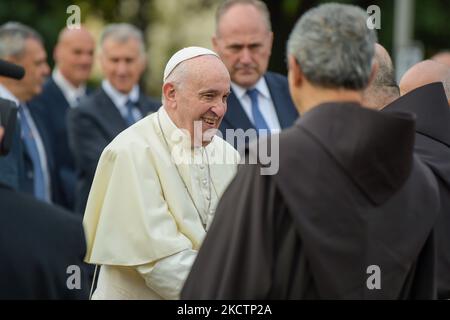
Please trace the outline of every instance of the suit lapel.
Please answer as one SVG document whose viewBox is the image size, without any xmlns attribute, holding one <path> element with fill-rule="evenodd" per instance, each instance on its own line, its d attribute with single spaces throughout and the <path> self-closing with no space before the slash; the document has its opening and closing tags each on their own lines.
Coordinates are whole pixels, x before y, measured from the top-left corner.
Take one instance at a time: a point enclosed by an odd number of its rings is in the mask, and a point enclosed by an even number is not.
<svg viewBox="0 0 450 320">
<path fill-rule="evenodd" d="M 228 98 L 227 104 L 228 106 L 227 111 L 225 115 L 224 120 L 228 122 L 233 129 L 242 128 L 244 131 L 254 127 L 247 116 L 247 115 L 239 101 L 236 96 L 233 90 L 231 90 L 231 94 Z"/>
<path fill-rule="evenodd" d="M 266 73 L 265 78 L 276 112 L 281 128 L 283 129 L 291 126 L 298 116 L 295 112 L 295 110 L 290 99 L 289 92 L 287 92 L 287 88 L 281 85 L 281 82 L 277 81 L 273 77 L 270 73 Z"/>
<path fill-rule="evenodd" d="M 98 108 L 105 128 L 112 137 L 114 137 L 119 133 L 127 128 L 127 125 L 125 121 L 116 106 L 101 87 L 99 95 L 96 100 L 98 101 L 97 108 Z"/>
<path fill-rule="evenodd" d="M 137 104 L 137 106 L 141 113 L 142 117 L 143 118 L 144 118 L 149 114 L 153 112 L 151 100 L 145 96 L 142 92 L 140 92 L 139 97 Z"/>
<path fill-rule="evenodd" d="M 65 112 L 66 109 L 70 107 L 69 104 L 60 88 L 58 87 L 53 78 L 52 76 L 48 81 L 48 90 L 49 90 L 51 94 L 50 96 L 55 98 L 56 101 L 50 101 L 50 103 L 58 105 L 62 107 L 57 109 L 61 110 L 61 109 Z"/>
</svg>

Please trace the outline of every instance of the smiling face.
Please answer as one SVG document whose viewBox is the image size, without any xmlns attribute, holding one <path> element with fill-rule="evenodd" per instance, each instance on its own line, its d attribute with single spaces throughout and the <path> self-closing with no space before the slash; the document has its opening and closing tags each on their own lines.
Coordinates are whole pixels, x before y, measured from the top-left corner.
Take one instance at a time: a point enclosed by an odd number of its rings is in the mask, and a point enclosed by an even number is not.
<svg viewBox="0 0 450 320">
<path fill-rule="evenodd" d="M 138 40 L 131 38 L 124 42 L 119 42 L 109 38 L 104 41 L 100 58 L 102 69 L 105 76 L 116 90 L 127 95 L 138 82 L 145 68 L 145 60 L 141 50 L 140 44 Z"/>
<path fill-rule="evenodd" d="M 221 60 L 214 56 L 210 55 L 205 55 L 182 62 L 174 71 L 180 74 L 177 80 L 166 82 L 163 88 L 165 99 L 165 105 L 170 117 L 177 127 L 187 130 L 190 134 L 191 140 L 194 145 L 207 145 L 211 140 L 219 127 L 227 108 L 227 98 L 230 92 L 230 77 L 228 72 Z"/>
<path fill-rule="evenodd" d="M 272 47 L 273 37 L 273 33 L 269 31 L 268 27 L 260 11 L 251 5 L 245 5 L 239 4 L 232 7 L 225 12 L 221 18 L 218 25 L 217 35 L 213 39 L 213 45 L 215 50 L 221 57 L 230 73 L 233 82 L 245 88 L 249 88 L 255 85 L 258 80 L 262 77 L 267 70 Z"/>
<path fill-rule="evenodd" d="M 59 42 L 55 48 L 54 55 L 55 60 L 60 71 L 64 76 L 73 86 L 78 87 L 87 81 L 90 76 L 93 64 L 93 60 L 95 43 L 93 37 L 85 28 L 71 30 L 67 29 L 62 32 Z"/>
</svg>

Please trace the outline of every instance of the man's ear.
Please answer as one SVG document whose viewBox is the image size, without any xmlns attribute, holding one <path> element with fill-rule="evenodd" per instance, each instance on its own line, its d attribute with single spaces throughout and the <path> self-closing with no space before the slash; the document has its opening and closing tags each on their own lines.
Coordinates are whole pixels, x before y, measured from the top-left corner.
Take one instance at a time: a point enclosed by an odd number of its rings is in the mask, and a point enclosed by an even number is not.
<svg viewBox="0 0 450 320">
<path fill-rule="evenodd" d="M 171 108 L 175 107 L 176 99 L 176 90 L 173 84 L 173 83 L 168 82 L 163 85 L 163 93 L 164 97 L 167 107 Z"/>
<path fill-rule="evenodd" d="M 211 39 L 211 40 L 213 47 L 214 51 L 217 53 L 219 51 L 218 48 L 218 40 L 217 35 L 213 35 Z"/>
<path fill-rule="evenodd" d="M 374 59 L 372 64 L 371 73 L 369 79 L 368 84 L 366 88 L 368 88 L 372 83 L 374 81 L 378 71 L 379 67 L 379 62 Z"/>
<path fill-rule="evenodd" d="M 290 76 L 293 82 L 292 84 L 296 87 L 300 86 L 302 84 L 304 75 L 303 74 L 302 70 L 296 59 L 293 55 L 289 55 L 288 58 L 288 65 L 289 71 L 291 74 Z"/>
</svg>

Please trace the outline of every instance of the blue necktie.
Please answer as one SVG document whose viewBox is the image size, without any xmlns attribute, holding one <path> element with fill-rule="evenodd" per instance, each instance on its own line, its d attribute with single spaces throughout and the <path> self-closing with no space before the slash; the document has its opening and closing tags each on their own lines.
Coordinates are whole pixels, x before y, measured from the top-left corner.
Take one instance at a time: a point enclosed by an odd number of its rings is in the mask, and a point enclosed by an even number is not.
<svg viewBox="0 0 450 320">
<path fill-rule="evenodd" d="M 35 197 L 44 201 L 48 200 L 46 187 L 43 169 L 36 141 L 30 126 L 29 120 L 27 117 L 23 106 L 19 106 L 20 121 L 22 136 L 25 146 L 26 150 L 28 154 L 31 159 L 33 168 L 34 192 Z"/>
<path fill-rule="evenodd" d="M 258 100 L 258 90 L 254 88 L 247 91 L 247 93 L 251 100 L 252 106 L 252 112 L 254 123 L 255 128 L 258 130 L 258 136 L 259 134 L 259 130 L 263 130 L 263 129 L 267 130 L 267 133 L 270 133 L 270 130 L 260 110 Z"/>
<path fill-rule="evenodd" d="M 125 105 L 127 109 L 125 120 L 128 126 L 129 126 L 133 125 L 136 121 L 135 116 L 134 118 L 133 111 L 135 107 L 136 107 L 134 102 L 133 102 L 129 99 L 128 99 Z"/>
</svg>

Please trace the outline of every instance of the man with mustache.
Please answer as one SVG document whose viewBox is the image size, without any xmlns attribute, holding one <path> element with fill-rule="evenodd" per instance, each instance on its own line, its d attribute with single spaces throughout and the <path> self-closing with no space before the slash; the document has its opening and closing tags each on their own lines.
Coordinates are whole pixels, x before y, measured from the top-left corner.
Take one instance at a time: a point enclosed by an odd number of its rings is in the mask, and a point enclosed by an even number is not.
<svg viewBox="0 0 450 320">
<path fill-rule="evenodd" d="M 162 88 L 163 106 L 156 112 L 138 122 L 117 136 L 104 150 L 99 161 L 84 216 L 88 247 L 86 261 L 101 266 L 97 288 L 92 298 L 99 299 L 177 299 L 183 283 L 194 260 L 203 238 L 213 218 L 218 200 L 235 173 L 239 155 L 233 147 L 215 134 L 227 109 L 227 98 L 230 92 L 230 79 L 228 71 L 216 53 L 201 47 L 190 47 L 178 51 L 169 61 L 165 69 Z"/>
<path fill-rule="evenodd" d="M 266 4 L 258 0 L 229 0 L 223 2 L 216 12 L 216 32 L 212 40 L 214 49 L 220 56 L 224 62 L 230 74 L 232 91 L 228 103 L 228 111 L 220 127 L 223 137 L 227 137 L 226 130 L 230 129 L 234 130 L 241 129 L 245 131 L 249 129 L 257 129 L 258 134 L 265 132 L 274 133 L 292 125 L 298 116 L 297 112 L 290 96 L 286 77 L 267 71 L 273 40 L 273 34 L 271 30 L 270 16 Z M 233 142 L 236 147 L 236 141 L 230 141 L 228 136 L 227 141 Z"/>
</svg>

